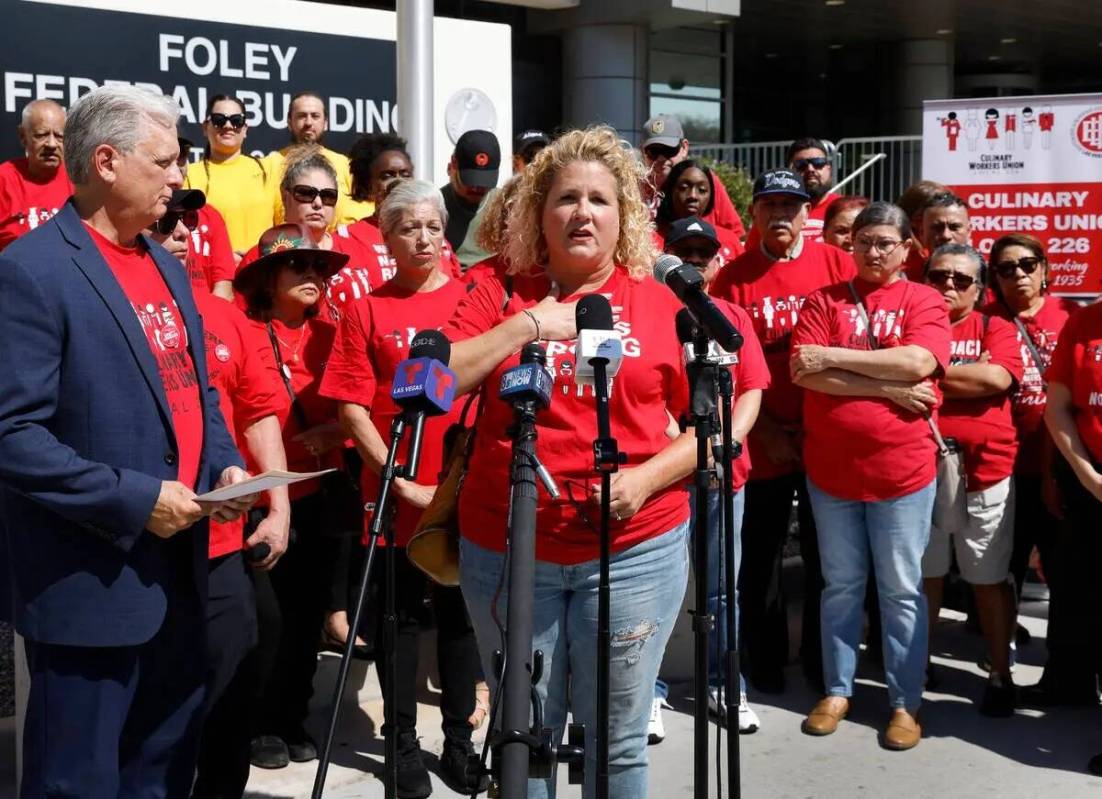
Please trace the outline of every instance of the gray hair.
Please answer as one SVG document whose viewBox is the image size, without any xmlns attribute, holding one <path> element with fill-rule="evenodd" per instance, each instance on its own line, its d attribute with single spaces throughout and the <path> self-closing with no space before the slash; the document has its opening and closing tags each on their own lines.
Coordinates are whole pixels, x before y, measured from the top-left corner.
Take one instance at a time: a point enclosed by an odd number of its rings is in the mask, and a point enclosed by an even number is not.
<svg viewBox="0 0 1102 799">
<path fill-rule="evenodd" d="M 924 267 L 924 275 L 929 270 L 934 261 L 943 256 L 964 256 L 970 259 L 976 266 L 977 282 L 981 287 L 986 284 L 986 263 L 981 253 L 970 245 L 953 242 L 948 242 L 937 247 L 931 254 Z"/>
<path fill-rule="evenodd" d="M 94 90 L 77 101 L 71 108 L 65 127 L 65 167 L 73 184 L 86 184 L 90 176 L 92 155 L 97 147 L 106 144 L 124 154 L 131 153 L 146 136 L 147 125 L 154 124 L 173 129 L 179 116 L 179 107 L 173 98 L 133 86 L 105 86 Z"/>
<path fill-rule="evenodd" d="M 322 171 L 332 180 L 335 189 L 338 185 L 338 178 L 335 170 L 318 145 L 311 144 L 292 148 L 287 155 L 285 171 L 280 186 L 281 190 L 288 192 L 296 185 L 300 183 L 306 173 L 313 171 Z"/>
<path fill-rule="evenodd" d="M 895 228 L 903 240 L 909 239 L 912 235 L 909 221 L 904 211 L 896 205 L 881 200 L 870 204 L 859 213 L 854 222 L 852 231 L 854 236 L 863 228 L 880 225 L 887 225 Z"/>
<path fill-rule="evenodd" d="M 423 203 L 431 204 L 438 213 L 442 225 L 447 227 L 448 215 L 441 192 L 432 184 L 423 180 L 401 180 L 387 195 L 379 211 L 379 227 L 384 238 L 397 227 L 403 215 L 412 208 Z"/>
</svg>

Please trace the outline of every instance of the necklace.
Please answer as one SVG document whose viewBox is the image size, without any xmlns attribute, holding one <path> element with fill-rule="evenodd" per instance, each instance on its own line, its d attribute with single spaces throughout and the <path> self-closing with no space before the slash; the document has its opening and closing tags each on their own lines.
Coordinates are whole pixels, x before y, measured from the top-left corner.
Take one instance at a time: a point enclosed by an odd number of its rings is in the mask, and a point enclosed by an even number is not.
<svg viewBox="0 0 1102 799">
<path fill-rule="evenodd" d="M 299 350 L 303 342 L 306 331 L 306 324 L 302 324 L 297 342 L 293 346 L 285 341 L 276 333 L 276 337 L 280 344 L 286 349 L 291 350 L 291 356 L 285 360 L 296 363 L 299 361 Z"/>
</svg>

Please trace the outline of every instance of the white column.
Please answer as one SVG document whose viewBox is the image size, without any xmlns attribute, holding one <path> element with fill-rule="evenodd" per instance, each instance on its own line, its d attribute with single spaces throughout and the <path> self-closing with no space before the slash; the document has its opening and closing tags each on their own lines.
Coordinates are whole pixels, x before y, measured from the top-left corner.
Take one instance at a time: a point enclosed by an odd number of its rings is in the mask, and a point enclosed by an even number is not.
<svg viewBox="0 0 1102 799">
<path fill-rule="evenodd" d="M 434 126 L 433 121 L 433 28 L 434 0 L 397 0 L 397 81 L 398 127 L 400 134 L 407 139 L 409 152 L 418 177 L 429 180 L 433 179 L 434 158 L 433 145 Z"/>
</svg>

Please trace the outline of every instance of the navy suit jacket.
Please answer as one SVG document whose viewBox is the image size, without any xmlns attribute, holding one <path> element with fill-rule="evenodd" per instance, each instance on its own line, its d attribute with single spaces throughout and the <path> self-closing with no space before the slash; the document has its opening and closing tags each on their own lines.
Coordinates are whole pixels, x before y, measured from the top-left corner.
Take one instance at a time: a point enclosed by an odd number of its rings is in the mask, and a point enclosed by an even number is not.
<svg viewBox="0 0 1102 799">
<path fill-rule="evenodd" d="M 51 221 L 14 242 L 0 254 L 0 518 L 15 627 L 26 638 L 44 643 L 83 646 L 127 646 L 148 642 L 161 627 L 169 601 L 206 597 L 208 527 L 205 520 L 165 541 L 144 529 L 164 480 L 176 480 L 179 451 L 157 363 L 133 308 L 70 201 Z M 146 241 L 183 318 L 203 401 L 204 439 L 196 493 L 206 492 L 228 465 L 242 464 L 220 413 L 217 394 L 208 381 L 201 323 L 183 266 L 158 245 Z"/>
</svg>

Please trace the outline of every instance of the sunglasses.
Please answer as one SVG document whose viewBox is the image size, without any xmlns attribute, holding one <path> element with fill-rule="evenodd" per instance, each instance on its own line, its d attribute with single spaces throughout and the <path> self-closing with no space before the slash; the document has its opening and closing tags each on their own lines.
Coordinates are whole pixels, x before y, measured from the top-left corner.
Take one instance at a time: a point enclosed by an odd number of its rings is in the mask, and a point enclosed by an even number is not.
<svg viewBox="0 0 1102 799">
<path fill-rule="evenodd" d="M 325 268 L 321 261 L 309 256 L 292 258 L 284 262 L 283 266 L 293 272 L 297 275 L 301 276 L 312 270 L 319 275 L 324 274 Z"/>
<path fill-rule="evenodd" d="M 340 195 L 336 189 L 320 189 L 315 187 L 303 185 L 296 185 L 291 188 L 291 194 L 295 201 L 301 203 L 313 203 L 316 198 L 320 196 L 323 205 L 329 207 L 335 206 Z"/>
<path fill-rule="evenodd" d="M 976 281 L 974 277 L 963 273 L 944 270 L 935 270 L 927 272 L 926 279 L 929 284 L 936 286 L 946 286 L 951 280 L 954 288 L 958 291 L 964 291 L 971 287 Z"/>
<path fill-rule="evenodd" d="M 792 168 L 796 171 L 800 172 L 804 171 L 810 166 L 818 170 L 823 168 L 831 163 L 829 158 L 823 157 L 814 157 L 810 158 L 803 158 L 792 161 Z"/>
<path fill-rule="evenodd" d="M 1009 279 L 1015 276 L 1017 269 L 1020 269 L 1025 275 L 1029 275 L 1035 272 L 1042 260 L 1040 258 L 1031 256 L 1022 258 L 1016 261 L 1011 260 L 1001 261 L 994 265 L 994 269 L 998 276 L 1005 279 Z"/>
<path fill-rule="evenodd" d="M 229 115 L 218 113 L 212 113 L 209 118 L 210 124 L 216 128 L 223 128 L 228 122 L 234 130 L 239 130 L 245 126 L 245 116 L 242 112 Z"/>
<path fill-rule="evenodd" d="M 185 226 L 189 231 L 193 231 L 197 229 L 199 223 L 197 210 L 187 210 L 183 211 L 170 211 L 156 221 L 155 226 L 156 231 L 162 235 L 170 235 L 175 229 L 179 221 L 183 221 Z"/>
<path fill-rule="evenodd" d="M 644 148 L 645 155 L 652 161 L 662 158 L 668 159 L 672 158 L 679 152 L 679 148 L 665 145 L 654 144 Z"/>
</svg>

